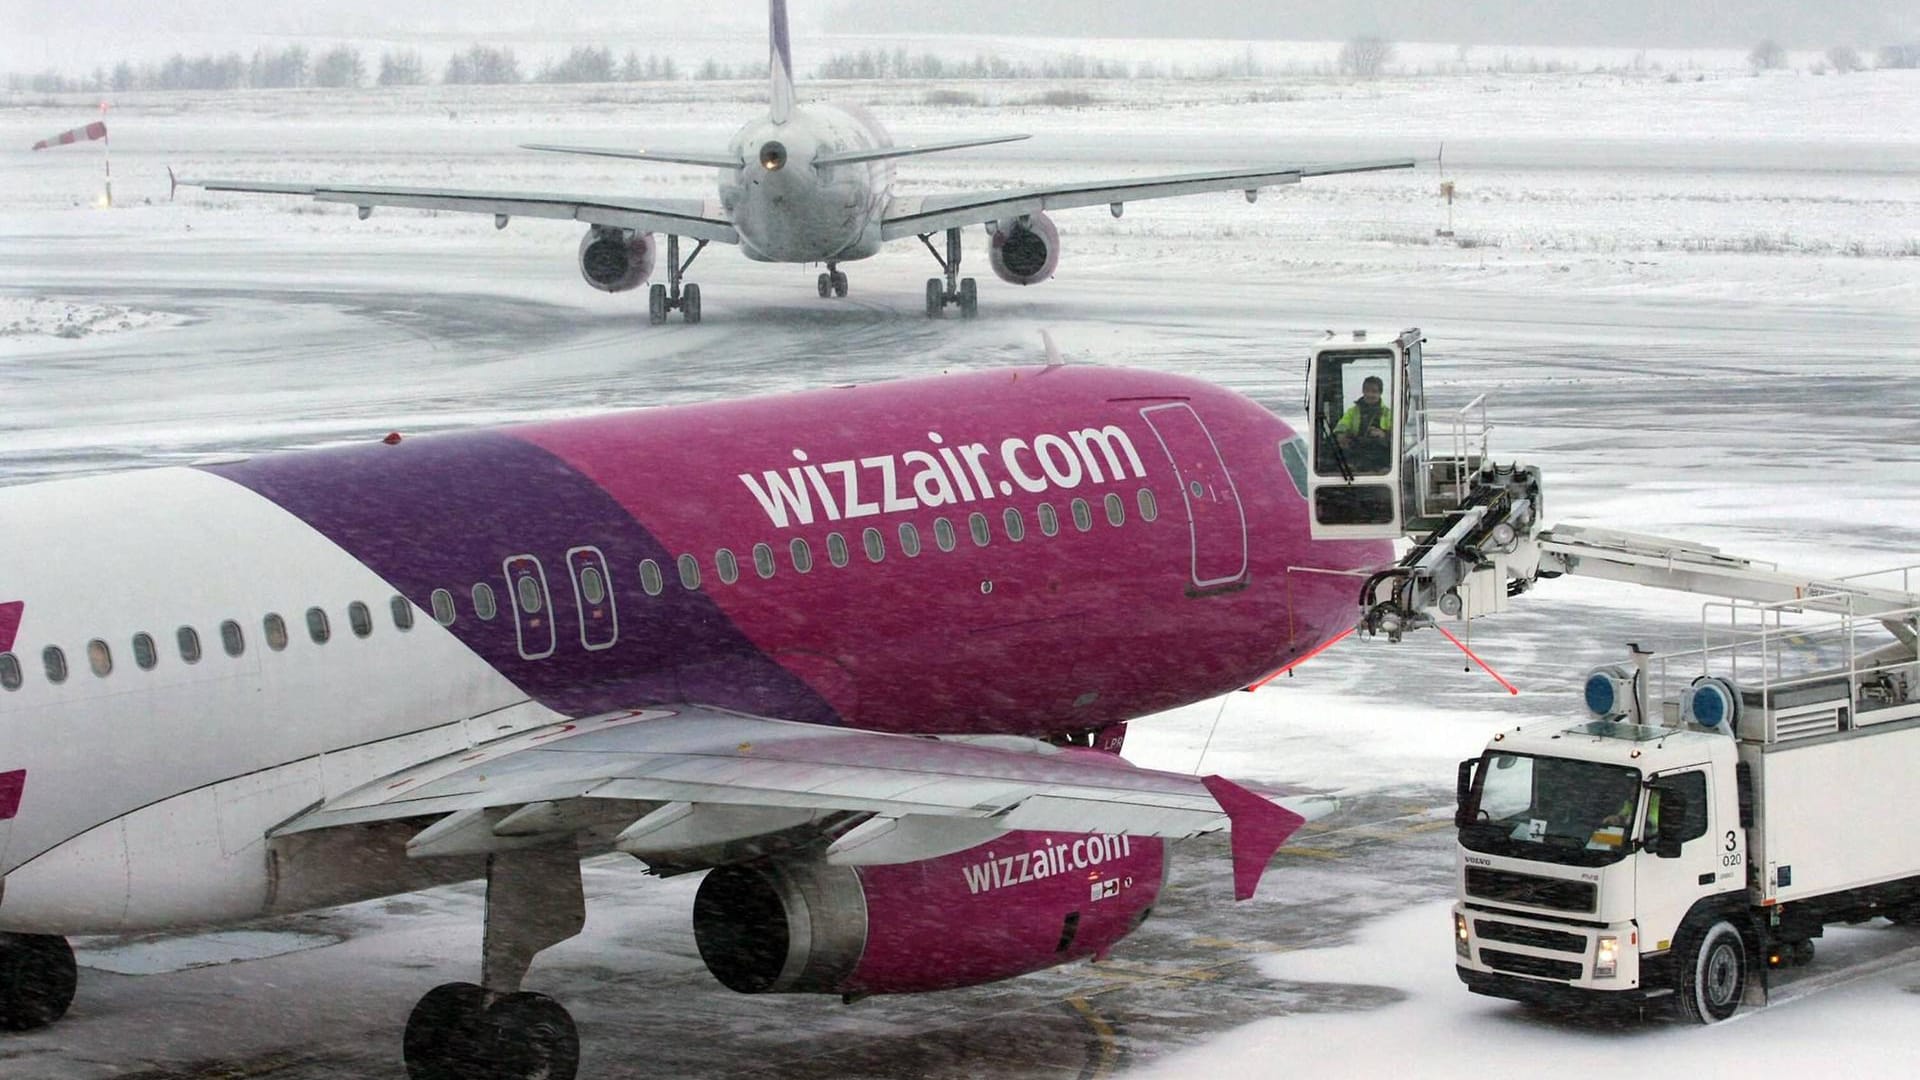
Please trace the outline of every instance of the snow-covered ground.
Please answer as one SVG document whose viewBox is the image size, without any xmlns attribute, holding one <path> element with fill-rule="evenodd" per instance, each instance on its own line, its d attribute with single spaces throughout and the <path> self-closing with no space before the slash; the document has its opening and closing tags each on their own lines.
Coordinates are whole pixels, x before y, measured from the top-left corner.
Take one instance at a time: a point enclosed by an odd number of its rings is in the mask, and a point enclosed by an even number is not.
<svg viewBox="0 0 1920 1080">
<path fill-rule="evenodd" d="M 1424 75 L 1365 82 L 1307 78 L 1072 83 L 1092 100 L 1071 110 L 1029 104 L 1049 83 L 813 84 L 808 91 L 867 104 L 903 138 L 1030 130 L 1032 141 L 902 163 L 903 193 L 1189 170 L 1252 162 L 1443 155 L 1458 192 L 1449 240 L 1437 169 L 1313 181 L 1260 198 L 1202 197 L 1059 215 L 1066 253 L 1057 280 L 1029 290 L 993 282 L 976 247 L 983 316 L 971 324 L 920 316 L 920 286 L 933 264 L 915 244 L 851 265 L 852 299 L 819 302 L 809 269 L 752 264 L 723 249 L 701 255 L 706 323 L 647 327 L 643 295 L 602 296 L 578 279 L 576 226 L 382 210 L 367 221 L 307 201 L 169 191 L 165 165 L 190 175 L 662 195 L 711 193 L 709 172 L 517 151 L 527 140 L 713 149 L 759 105 L 759 83 L 124 96 L 112 110 L 115 209 L 102 209 L 99 145 L 27 153 L 31 141 L 90 119 L 90 100 L 0 104 L 0 484 L 193 457 L 1032 360 L 1048 327 L 1071 360 L 1159 367 L 1208 376 L 1297 416 L 1304 351 L 1323 328 L 1424 326 L 1431 335 L 1429 389 L 1437 403 L 1493 395 L 1497 452 L 1546 469 L 1548 519 L 1676 534 L 1831 573 L 1920 560 L 1920 73 L 1749 76 L 1706 62 L 1676 81 L 1657 71 Z M 1449 855 L 1433 842 L 1349 882 L 1336 866 L 1276 869 L 1260 914 L 1283 924 L 1301 896 L 1351 918 L 1352 941 L 1263 961 L 1265 977 L 1325 999 L 1331 983 L 1389 988 L 1367 1004 L 1298 1012 L 1219 1036 L 1135 1044 L 1128 1060 L 1164 1073 L 1495 1075 L 1810 1070 L 1907 1077 L 1916 1063 L 1904 1026 L 1920 966 L 1908 961 L 1709 1032 L 1662 1027 L 1594 1032 L 1467 996 L 1455 983 L 1438 898 Z M 1444 817 L 1454 770 L 1498 726 L 1576 710 L 1576 677 L 1633 639 L 1674 646 L 1698 637 L 1698 602 L 1563 579 L 1474 631 L 1473 645 L 1523 692 L 1509 697 L 1442 641 L 1345 642 L 1286 681 L 1137 723 L 1129 747 L 1142 764 L 1317 786 Z M 0 1046 L 8 1077 L 96 1076 L 313 1045 L 351 1057 L 352 1043 L 389 1040 L 420 989 L 468 973 L 474 897 L 444 892 L 343 914 L 346 942 L 287 937 L 285 957 L 269 939 L 225 938 L 174 949 L 94 942 L 88 961 L 107 971 L 221 966 L 88 983 L 74 1024 Z M 880 1076 L 923 1024 L 983 1039 L 934 1003 L 868 1001 L 853 1021 L 790 1002 L 737 1002 L 689 969 L 685 882 L 625 883 L 600 868 L 589 934 L 541 961 L 582 994 L 583 1027 L 646 1035 L 661 979 L 751 1047 L 756 1025 L 874 1046 Z M 1913 944 L 1872 927 L 1829 942 L 1815 976 Z M 1016 980 L 992 1000 L 1050 1002 L 1084 992 L 1084 974 Z M 323 1001 L 299 1021 L 274 1014 L 288 983 L 320 996 L 365 986 L 368 1001 Z M 623 1060 L 589 1034 L 589 1060 Z M 1146 996 L 1141 1015 L 1189 1000 Z M 938 88 L 978 104 L 929 104 Z"/>
</svg>

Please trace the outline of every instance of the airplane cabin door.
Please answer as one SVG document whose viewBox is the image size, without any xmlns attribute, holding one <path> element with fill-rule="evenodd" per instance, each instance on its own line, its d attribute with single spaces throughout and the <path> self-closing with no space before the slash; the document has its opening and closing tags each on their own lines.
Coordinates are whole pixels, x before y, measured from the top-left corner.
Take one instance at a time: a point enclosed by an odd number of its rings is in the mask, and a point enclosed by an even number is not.
<svg viewBox="0 0 1920 1080">
<path fill-rule="evenodd" d="M 1241 581 L 1247 569 L 1247 541 L 1244 511 L 1231 478 L 1208 429 L 1188 403 L 1180 402 L 1143 409 L 1140 413 L 1154 431 L 1175 471 L 1187 513 L 1191 545 L 1191 585 L 1198 589 L 1216 588 Z"/>
</svg>

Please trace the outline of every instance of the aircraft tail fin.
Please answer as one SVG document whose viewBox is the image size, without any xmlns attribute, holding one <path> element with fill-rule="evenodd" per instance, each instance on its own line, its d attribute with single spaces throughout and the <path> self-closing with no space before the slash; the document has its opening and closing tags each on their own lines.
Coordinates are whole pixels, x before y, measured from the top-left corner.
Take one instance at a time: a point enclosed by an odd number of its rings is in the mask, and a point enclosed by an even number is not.
<svg viewBox="0 0 1920 1080">
<path fill-rule="evenodd" d="M 789 119 L 794 103 L 793 69 L 787 11 L 785 0 L 770 0 L 770 116 L 775 124 L 784 124 Z"/>
</svg>

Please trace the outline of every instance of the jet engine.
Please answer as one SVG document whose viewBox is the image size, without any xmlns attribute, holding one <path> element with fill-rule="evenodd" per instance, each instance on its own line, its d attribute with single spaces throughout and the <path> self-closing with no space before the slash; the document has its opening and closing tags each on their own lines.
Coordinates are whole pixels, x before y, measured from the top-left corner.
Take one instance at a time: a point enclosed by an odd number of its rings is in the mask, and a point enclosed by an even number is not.
<svg viewBox="0 0 1920 1080">
<path fill-rule="evenodd" d="M 1060 248 L 1058 230 L 1044 213 L 1035 212 L 1020 219 L 1001 223 L 990 231 L 990 260 L 993 271 L 1002 280 L 1012 284 L 1025 285 L 1037 284 L 1051 277 L 1057 267 Z"/>
<path fill-rule="evenodd" d="M 582 239 L 579 251 L 581 271 L 584 279 L 594 288 L 611 293 L 628 291 L 646 283 L 654 267 L 655 247 L 650 234 L 605 226 L 594 226 Z"/>
<path fill-rule="evenodd" d="M 693 907 L 696 942 L 705 964 L 721 983 L 740 993 L 913 993 L 974 986 L 1105 953 L 1145 921 L 1165 880 L 1164 842 L 1153 838 L 1061 833 L 1012 832 L 967 851 L 913 863 L 856 867 L 832 866 L 816 858 L 762 860 L 715 869 L 702 881 Z"/>
</svg>

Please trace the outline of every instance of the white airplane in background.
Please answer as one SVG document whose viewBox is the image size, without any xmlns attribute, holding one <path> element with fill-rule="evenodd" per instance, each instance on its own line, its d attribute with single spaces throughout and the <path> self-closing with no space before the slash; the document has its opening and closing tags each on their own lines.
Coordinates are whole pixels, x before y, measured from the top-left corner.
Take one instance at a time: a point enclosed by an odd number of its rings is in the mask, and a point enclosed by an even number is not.
<svg viewBox="0 0 1920 1080">
<path fill-rule="evenodd" d="M 701 321 L 700 287 L 682 281 L 689 266 L 709 242 L 736 244 L 751 260 L 827 264 L 818 279 L 819 296 L 846 296 L 849 282 L 837 264 L 873 256 L 888 241 L 917 236 L 933 254 L 944 275 L 926 282 L 926 311 L 932 317 L 954 303 L 965 318 L 977 314 L 976 281 L 960 277 L 962 227 L 985 224 L 994 274 L 1011 284 L 1030 285 L 1049 279 L 1059 262 L 1059 236 L 1046 211 L 1106 204 L 1117 217 L 1129 201 L 1217 191 L 1244 191 L 1251 203 L 1261 188 L 1296 183 L 1304 177 L 1410 168 L 1412 159 L 1297 165 L 1263 165 L 1231 170 L 920 197 L 896 197 L 892 190 L 896 158 L 1025 139 L 1017 133 L 896 146 L 885 129 L 860 106 L 796 105 L 785 1 L 770 0 L 770 111 L 740 128 L 724 153 L 692 153 L 536 144 L 528 149 L 707 166 L 720 170 L 718 199 L 654 199 L 438 189 L 176 178 L 175 183 L 209 190 L 310 195 L 318 201 L 354 204 L 364 220 L 377 205 L 493 214 L 497 228 L 516 216 L 573 219 L 591 226 L 580 246 L 581 274 L 591 286 L 611 293 L 645 285 L 655 266 L 655 232 L 667 235 L 667 282 L 650 288 L 650 320 L 657 325 L 677 308 L 688 322 Z M 678 253 L 681 236 L 698 242 L 684 262 Z M 931 238 L 946 231 L 944 258 Z"/>
</svg>

